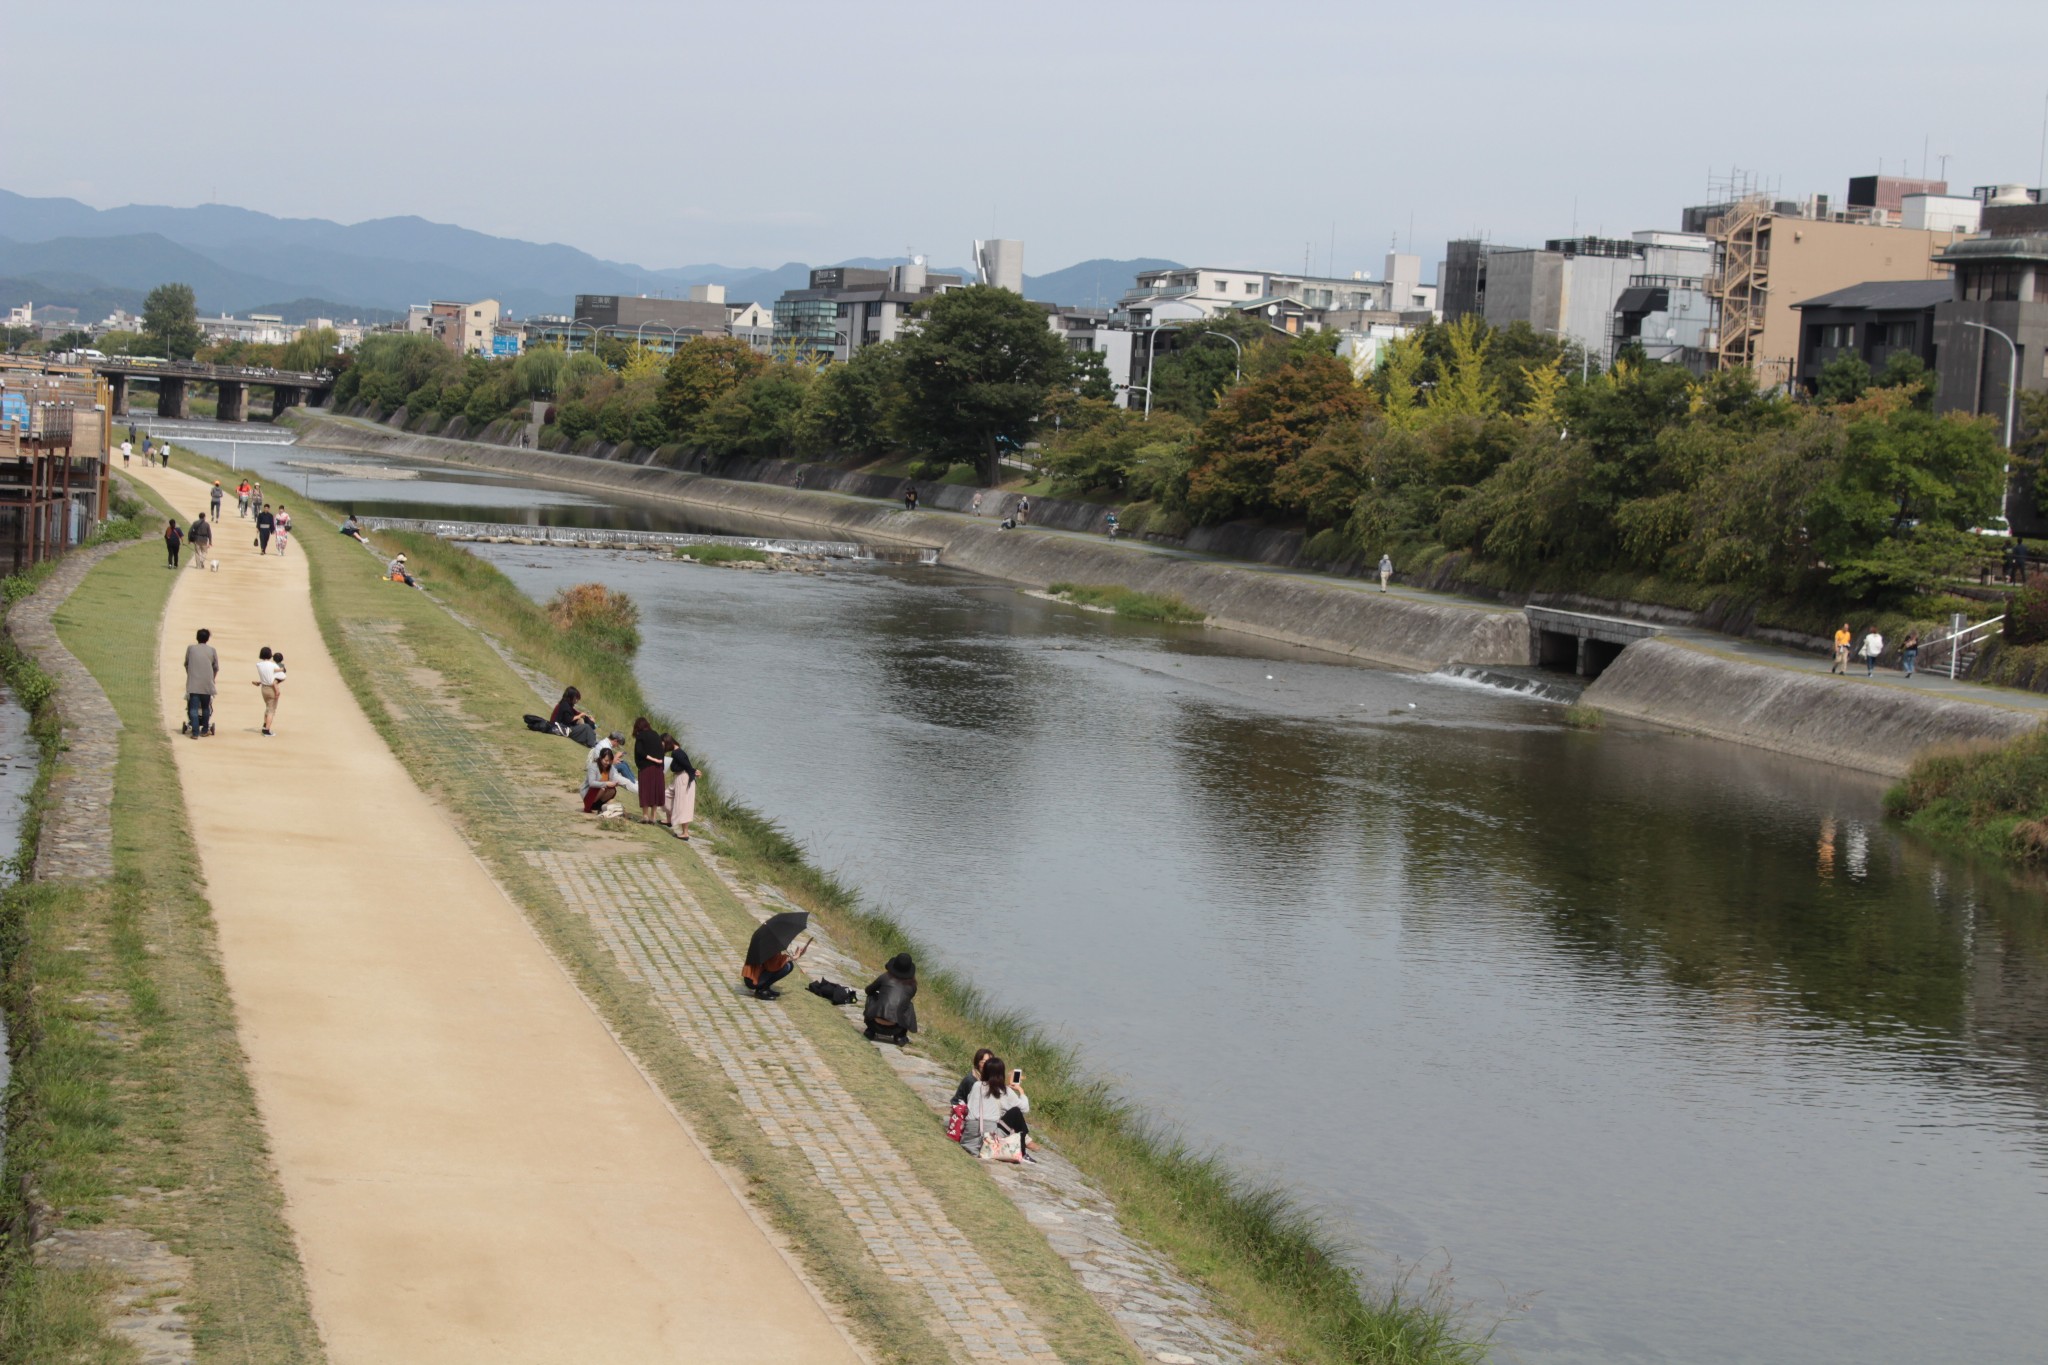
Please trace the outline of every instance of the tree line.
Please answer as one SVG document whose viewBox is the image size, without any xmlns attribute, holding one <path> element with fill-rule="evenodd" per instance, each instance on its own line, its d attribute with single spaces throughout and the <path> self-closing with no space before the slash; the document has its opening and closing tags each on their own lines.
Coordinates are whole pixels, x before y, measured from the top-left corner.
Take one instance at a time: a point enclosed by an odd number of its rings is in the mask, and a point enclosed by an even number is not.
<svg viewBox="0 0 2048 1365">
<path fill-rule="evenodd" d="M 1407 569 L 1449 560 L 1513 586 L 1614 575 L 1803 600 L 1904 598 L 1966 568 L 1984 548 L 1974 530 L 1999 517 L 2006 457 L 1991 421 L 1932 412 L 1933 378 L 1913 357 L 1897 357 L 1877 376 L 1852 359 L 1831 365 L 1811 402 L 1759 390 L 1746 372 L 1699 375 L 1625 351 L 1611 367 L 1585 367 L 1578 351 L 1522 324 L 1496 330 L 1475 319 L 1424 327 L 1384 347 L 1367 373 L 1339 354 L 1335 333 L 1280 334 L 1257 318 L 1229 315 L 1162 338 L 1150 376 L 1151 413 L 1117 405 L 1099 354 L 1069 351 L 1039 308 L 1006 291 L 972 286 L 920 304 L 916 329 L 834 365 L 795 351 L 764 355 L 729 337 L 692 338 L 671 356 L 610 339 L 575 355 L 540 346 L 515 359 L 458 358 L 428 336 L 370 336 L 341 380 L 338 399 L 483 424 L 544 399 L 551 416 L 544 443 L 562 447 L 589 438 L 712 453 L 903 462 L 914 475 L 938 478 L 961 465 L 993 484 L 1006 456 L 1026 455 L 1052 492 L 1127 504 L 1126 526 L 1170 533 L 1237 519 L 1306 529 L 1312 556 L 1332 562 L 1392 555 Z"/>
</svg>

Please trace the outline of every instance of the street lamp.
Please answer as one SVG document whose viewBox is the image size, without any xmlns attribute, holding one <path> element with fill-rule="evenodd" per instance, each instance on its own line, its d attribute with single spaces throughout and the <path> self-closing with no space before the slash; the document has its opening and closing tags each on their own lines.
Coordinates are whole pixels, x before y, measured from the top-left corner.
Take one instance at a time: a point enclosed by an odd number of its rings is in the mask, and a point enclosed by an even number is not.
<svg viewBox="0 0 2048 1365">
<path fill-rule="evenodd" d="M 592 329 L 592 337 L 591 348 L 594 352 L 595 342 L 601 329 L 595 321 L 586 317 L 579 317 L 572 319 L 565 331 L 565 353 L 569 350 L 574 338 L 574 329 L 577 324 L 589 324 Z"/>
<path fill-rule="evenodd" d="M 2001 518 L 2006 521 L 2008 533 L 2011 528 L 2009 516 L 2010 455 L 2014 436 L 2015 411 L 2018 377 L 2017 345 L 2013 337 L 2001 330 L 1984 323 L 1963 320 L 1963 325 L 1993 334 L 2005 341 L 2009 349 L 2010 357 L 2004 439 L 2007 455 L 2005 486 L 2001 498 Z"/>
<path fill-rule="evenodd" d="M 671 355 L 675 351 L 680 328 L 650 320 L 640 323 L 636 328 L 636 335 L 635 344 L 637 349 L 642 343 L 642 336 L 645 328 L 651 325 L 669 333 L 671 342 Z"/>
</svg>

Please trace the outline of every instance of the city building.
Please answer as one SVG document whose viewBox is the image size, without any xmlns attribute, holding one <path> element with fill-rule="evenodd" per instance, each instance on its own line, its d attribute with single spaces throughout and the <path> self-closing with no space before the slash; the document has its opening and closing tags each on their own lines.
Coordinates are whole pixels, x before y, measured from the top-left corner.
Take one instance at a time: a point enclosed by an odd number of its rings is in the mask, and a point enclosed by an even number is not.
<svg viewBox="0 0 2048 1365">
<path fill-rule="evenodd" d="M 223 314 L 217 317 L 198 318 L 198 324 L 206 342 L 241 343 L 268 345 L 282 344 L 292 340 L 298 329 L 287 325 L 280 315 L 251 314 L 246 319 Z"/>
<path fill-rule="evenodd" d="M 1984 235 L 1954 242 L 1943 251 L 1939 263 L 1954 272 L 1950 297 L 1936 306 L 1934 339 L 1938 379 L 1936 409 L 1994 415 L 2000 419 L 2002 436 L 2009 413 L 2017 436 L 2019 394 L 2048 392 L 2048 203 L 2038 202 L 2043 193 L 2006 186 L 1982 208 Z M 2014 498 L 2013 530 L 2030 535 L 2048 534 L 2048 526 L 2032 513 L 2033 499 Z"/>
<path fill-rule="evenodd" d="M 1128 326 L 1139 330 L 1217 316 L 1225 312 L 1269 308 L 1288 300 L 1320 325 L 1320 315 L 1333 311 L 1434 311 L 1438 303 L 1438 286 L 1420 283 L 1420 257 L 1398 253 L 1387 254 L 1385 278 L 1374 280 L 1363 271 L 1347 278 L 1211 267 L 1178 267 L 1141 272 L 1119 301 L 1115 315 Z"/>
<path fill-rule="evenodd" d="M 1938 306 L 1952 297 L 1955 285 L 1947 278 L 1866 282 L 1804 300 L 1795 305 L 1800 317 L 1801 337 L 1796 376 L 1800 388 L 1809 394 L 1817 391 L 1821 370 L 1844 355 L 1862 359 L 1874 374 L 1882 371 L 1895 353 L 1916 354 L 1931 370 L 1937 367 L 1936 320 Z"/>
<path fill-rule="evenodd" d="M 409 306 L 406 331 L 432 335 L 458 355 L 493 355 L 501 314 L 500 304 L 494 298 L 469 302 L 436 300 L 424 305 Z"/>
<path fill-rule="evenodd" d="M 525 325 L 526 345 L 559 344 L 572 353 L 594 347 L 601 338 L 614 338 L 667 353 L 696 336 L 729 336 L 733 308 L 723 301 L 723 286 L 697 286 L 689 299 L 651 298 L 646 296 L 576 295 L 573 314 L 537 317 Z"/>
<path fill-rule="evenodd" d="M 1473 315 L 1500 329 L 1519 323 L 1576 344 L 1591 362 L 1606 366 L 1623 344 L 1636 343 L 1653 359 L 1677 361 L 1700 346 L 1709 313 L 1702 290 L 1712 259 L 1712 242 L 1702 234 L 1646 229 L 1625 240 L 1586 236 L 1547 240 L 1542 248 L 1499 247 L 1469 238 L 1450 242 L 1439 275 L 1445 321 Z"/>
<path fill-rule="evenodd" d="M 930 272 L 922 256 L 892 268 L 831 267 L 811 270 L 807 288 L 785 292 L 773 305 L 773 347 L 840 361 L 848 360 L 862 347 L 896 339 L 905 331 L 915 305 L 964 283 L 959 275 Z"/>
<path fill-rule="evenodd" d="M 1797 373 L 1802 334 L 1797 303 L 1865 282 L 1943 278 L 1949 273 L 1941 254 L 1970 233 L 1939 205 L 1919 204 L 1921 220 L 1952 225 L 1908 228 L 1902 222 L 1907 196 L 1945 197 L 1945 182 L 1885 181 L 1882 177 L 1862 177 L 1852 183 L 1851 198 L 1876 200 L 1833 211 L 1824 195 L 1794 202 L 1753 194 L 1687 212 L 1705 216 L 1707 234 L 1713 239 L 1715 264 L 1707 286 L 1714 324 L 1705 346 L 1714 368 L 1749 368 L 1763 387 L 1790 385 Z"/>
<path fill-rule="evenodd" d="M 1023 258 L 1023 243 L 1018 240 L 975 240 L 973 253 L 978 284 L 1005 289 L 1022 295 L 1024 291 Z"/>
</svg>

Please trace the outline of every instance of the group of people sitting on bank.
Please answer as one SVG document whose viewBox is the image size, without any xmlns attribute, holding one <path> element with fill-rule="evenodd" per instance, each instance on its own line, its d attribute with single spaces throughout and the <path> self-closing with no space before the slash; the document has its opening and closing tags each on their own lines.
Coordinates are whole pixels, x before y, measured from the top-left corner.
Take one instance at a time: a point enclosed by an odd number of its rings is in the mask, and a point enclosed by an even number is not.
<svg viewBox="0 0 2048 1365">
<path fill-rule="evenodd" d="M 688 842 L 695 811 L 700 770 L 674 735 L 657 731 L 644 716 L 632 724 L 630 763 L 627 750 L 628 737 L 617 732 L 600 736 L 594 718 L 580 706 L 581 692 L 573 686 L 566 689 L 549 717 L 526 716 L 528 728 L 569 738 L 589 749 L 580 796 L 584 813 L 613 818 L 624 814 L 624 802 L 614 805 L 623 786 L 637 795 L 641 823 L 666 825 L 674 837 Z"/>
</svg>

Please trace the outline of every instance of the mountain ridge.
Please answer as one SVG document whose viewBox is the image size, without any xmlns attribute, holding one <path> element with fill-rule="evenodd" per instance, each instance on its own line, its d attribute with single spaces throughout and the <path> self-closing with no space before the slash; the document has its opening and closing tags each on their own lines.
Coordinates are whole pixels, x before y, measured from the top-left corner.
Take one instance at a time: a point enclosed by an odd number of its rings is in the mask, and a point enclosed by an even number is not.
<svg viewBox="0 0 2048 1365">
<path fill-rule="evenodd" d="M 603 259 L 562 243 L 533 243 L 404 214 L 346 224 L 318 218 L 285 218 L 231 205 L 168 206 L 130 205 L 101 210 L 69 198 L 35 198 L 0 189 L 0 303 L 67 303 L 73 298 L 120 296 L 174 279 L 192 284 L 203 311 L 245 312 L 284 299 L 318 302 L 344 316 L 402 313 L 407 305 L 435 298 L 497 298 L 513 316 L 568 312 L 577 293 L 668 294 L 701 284 L 725 284 L 729 300 L 770 303 L 786 290 L 805 286 L 811 266 L 798 260 L 767 267 L 735 267 L 709 263 L 655 269 Z M 1091 260 L 1026 280 L 1026 295 L 1059 305 L 1104 306 L 1129 285 L 1132 273 L 1172 262 Z M 837 265 L 885 267 L 904 258 L 855 257 Z M 973 273 L 958 267 L 932 267 L 946 273 Z"/>
</svg>

